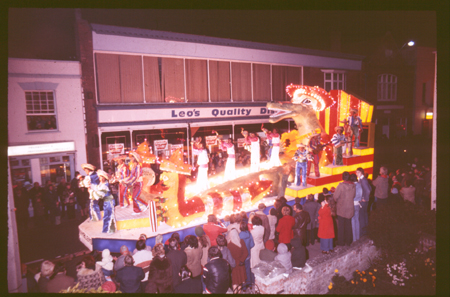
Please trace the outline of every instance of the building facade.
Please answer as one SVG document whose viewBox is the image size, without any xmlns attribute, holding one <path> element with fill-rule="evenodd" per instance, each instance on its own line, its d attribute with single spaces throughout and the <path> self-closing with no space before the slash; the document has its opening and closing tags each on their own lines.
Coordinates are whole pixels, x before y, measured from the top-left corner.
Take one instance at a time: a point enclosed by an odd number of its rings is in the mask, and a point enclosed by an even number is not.
<svg viewBox="0 0 450 297">
<path fill-rule="evenodd" d="M 22 59 L 9 58 L 8 63 L 8 152 L 12 184 L 27 181 L 32 183 L 37 182 L 44 186 L 48 181 L 59 183 L 63 177 L 68 181 L 74 177 L 75 171 L 79 170 L 81 164 L 86 162 L 85 122 L 83 116 L 83 105 L 81 84 L 80 61 L 65 61 Z"/>
<path fill-rule="evenodd" d="M 287 120 L 273 125 L 268 123 L 270 111 L 265 107 L 268 101 L 290 101 L 285 89 L 290 83 L 314 85 L 329 89 L 344 89 L 359 82 L 354 73 L 360 72 L 362 56 L 344 54 L 226 39 L 141 29 L 91 24 L 77 16 L 78 46 L 82 68 L 82 76 L 85 98 L 90 98 L 89 108 L 85 108 L 88 125 L 88 161 L 107 167 L 115 155 L 134 149 L 147 139 L 152 152 L 159 157 L 168 157 L 175 148 L 182 148 L 187 162 L 192 163 L 192 139 L 199 136 L 205 139 L 215 131 L 227 138 L 231 138 L 238 143 L 238 151 L 243 140 L 241 129 L 261 134 L 261 123 L 270 128 L 277 128 L 283 132 L 294 128 L 294 122 Z M 211 152 L 217 150 L 215 144 L 206 142 Z"/>
</svg>

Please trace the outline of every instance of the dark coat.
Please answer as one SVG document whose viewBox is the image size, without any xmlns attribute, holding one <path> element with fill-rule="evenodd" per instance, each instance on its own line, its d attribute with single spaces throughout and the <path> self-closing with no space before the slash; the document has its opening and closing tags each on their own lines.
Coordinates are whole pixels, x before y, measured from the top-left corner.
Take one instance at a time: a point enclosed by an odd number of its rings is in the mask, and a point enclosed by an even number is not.
<svg viewBox="0 0 450 297">
<path fill-rule="evenodd" d="M 307 225 L 307 230 L 310 230 L 318 227 L 318 210 L 320 209 L 320 205 L 318 202 L 310 200 L 307 199 L 304 205 L 303 206 L 303 211 L 309 212 L 308 213 L 310 217 L 310 221 Z"/>
<path fill-rule="evenodd" d="M 173 293 L 173 280 L 172 275 L 173 271 L 171 261 L 165 257 L 164 258 L 158 257 L 154 257 L 150 265 L 150 269 L 149 274 L 148 281 L 147 285 L 145 289 L 145 293 Z"/>
<path fill-rule="evenodd" d="M 119 290 L 124 293 L 141 293 L 141 281 L 144 279 L 145 275 L 142 268 L 134 266 L 125 266 L 117 271 L 116 276 L 116 281 L 119 282 L 120 286 Z"/>
<path fill-rule="evenodd" d="M 172 271 L 173 285 L 175 287 L 181 283 L 181 278 L 179 274 L 181 267 L 187 264 L 187 256 L 185 252 L 181 250 L 169 250 L 169 251 L 166 255 L 167 258 L 171 261 L 173 272 Z"/>
<path fill-rule="evenodd" d="M 294 237 L 291 241 L 292 248 L 291 251 L 291 258 L 292 266 L 295 267 L 304 267 L 306 262 L 306 249 L 302 244 L 301 239 L 298 237 Z"/>
<path fill-rule="evenodd" d="M 180 283 L 180 284 L 175 287 L 173 293 L 194 294 L 202 294 L 203 290 L 201 280 L 198 276 L 198 278 L 192 278 L 186 279 Z"/>
<path fill-rule="evenodd" d="M 344 218 L 351 219 L 354 214 L 354 198 L 356 194 L 356 187 L 354 183 L 350 181 L 345 181 L 340 183 L 339 183 L 333 196 L 333 197 L 336 202 L 336 209 L 337 215 Z"/>
<path fill-rule="evenodd" d="M 207 263 L 203 269 L 203 281 L 206 287 L 206 290 L 210 293 L 225 294 L 230 286 L 230 282 L 231 278 L 230 274 L 231 268 L 229 264 L 226 260 L 219 258 L 214 258 L 209 262 Z"/>
<path fill-rule="evenodd" d="M 294 217 L 295 223 L 294 228 L 293 226 L 294 235 L 295 237 L 299 237 L 303 240 L 306 240 L 306 236 L 307 224 L 311 221 L 309 213 L 306 211 L 302 210 L 299 212 L 295 213 Z"/>
<path fill-rule="evenodd" d="M 361 183 L 362 193 L 363 191 L 361 201 L 366 202 L 368 202 L 370 197 L 371 187 L 368 180 L 364 177 L 360 179 L 359 181 L 360 185 Z"/>
<path fill-rule="evenodd" d="M 48 282 L 47 287 L 47 293 L 58 293 L 62 290 L 65 290 L 71 287 L 75 284 L 74 278 L 66 275 L 64 274 L 57 274 L 53 279 Z"/>
<path fill-rule="evenodd" d="M 232 284 L 234 285 L 238 285 L 245 281 L 246 279 L 246 272 L 245 267 L 246 266 L 242 265 L 245 261 L 249 254 L 244 241 L 243 239 L 240 240 L 241 246 L 242 247 L 239 247 L 232 242 L 230 241 L 227 246 L 231 254 L 235 261 L 235 266 L 232 270 Z"/>
</svg>

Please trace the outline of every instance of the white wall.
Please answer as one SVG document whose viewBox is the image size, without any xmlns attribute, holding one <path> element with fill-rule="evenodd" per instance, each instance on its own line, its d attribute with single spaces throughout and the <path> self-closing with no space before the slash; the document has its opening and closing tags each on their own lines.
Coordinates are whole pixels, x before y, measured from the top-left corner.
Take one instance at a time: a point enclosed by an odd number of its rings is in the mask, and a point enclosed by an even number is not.
<svg viewBox="0 0 450 297">
<path fill-rule="evenodd" d="M 81 64 L 77 61 L 63 61 L 45 60 L 19 59 L 9 58 L 8 65 L 8 146 L 69 141 L 74 141 L 76 150 L 75 163 L 75 168 L 80 168 L 81 163 L 86 163 L 86 151 L 84 127 L 82 99 L 81 78 Z M 55 105 L 57 113 L 57 130 L 27 131 L 25 91 L 30 91 L 34 87 L 54 87 Z"/>
</svg>

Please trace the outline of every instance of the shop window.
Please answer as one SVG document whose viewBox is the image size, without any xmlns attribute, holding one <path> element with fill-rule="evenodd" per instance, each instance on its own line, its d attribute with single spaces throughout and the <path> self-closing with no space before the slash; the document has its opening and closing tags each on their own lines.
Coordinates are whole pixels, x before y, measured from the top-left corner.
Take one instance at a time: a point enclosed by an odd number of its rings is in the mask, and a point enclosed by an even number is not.
<svg viewBox="0 0 450 297">
<path fill-rule="evenodd" d="M 290 101 L 291 98 L 289 96 L 286 92 L 286 86 L 290 84 L 301 84 L 301 67 L 283 66 L 277 66 L 273 65 L 272 68 L 272 101 Z"/>
<path fill-rule="evenodd" d="M 161 93 L 161 81 L 160 76 L 161 62 L 161 58 L 144 56 L 143 58 L 144 68 L 144 75 L 145 97 L 145 102 L 155 103 L 159 103 L 164 102 Z"/>
<path fill-rule="evenodd" d="M 264 101 L 266 102 L 271 101 L 271 92 L 270 69 L 270 65 L 258 64 L 253 64 L 253 101 Z"/>
<path fill-rule="evenodd" d="M 101 134 L 103 167 L 103 170 L 108 170 L 112 163 L 112 159 L 119 156 L 121 154 L 125 154 L 131 150 L 130 131 L 121 131 L 119 132 L 105 132 Z"/>
<path fill-rule="evenodd" d="M 136 103 L 143 102 L 142 62 L 142 56 L 109 54 L 96 54 L 97 82 L 99 94 L 99 103 Z"/>
<path fill-rule="evenodd" d="M 232 75 L 232 98 L 233 102 L 252 101 L 251 82 L 251 63 L 244 63 L 232 62 L 231 65 L 232 71 L 231 69 Z"/>
<path fill-rule="evenodd" d="M 397 76 L 390 74 L 383 74 L 378 76 L 378 82 L 377 97 L 378 101 L 396 101 L 397 93 Z"/>
<path fill-rule="evenodd" d="M 209 61 L 209 76 L 210 98 L 210 102 L 231 102 L 230 77 L 230 62 L 220 61 Z"/>
<path fill-rule="evenodd" d="M 331 90 L 345 90 L 346 88 L 346 75 L 345 73 L 341 71 L 327 70 L 322 70 L 323 73 L 324 71 L 324 89 L 328 92 Z"/>
<path fill-rule="evenodd" d="M 187 59 L 185 60 L 186 82 L 186 92 L 187 102 L 208 102 L 208 90 L 207 67 L 207 60 Z"/>
<path fill-rule="evenodd" d="M 53 130 L 57 129 L 56 113 L 54 95 L 53 91 L 25 91 L 26 105 L 26 115 L 27 121 L 28 131 L 47 130 Z"/>
<path fill-rule="evenodd" d="M 161 76 L 162 96 L 166 102 L 171 98 L 175 98 L 175 101 L 185 102 L 184 85 L 184 66 L 183 59 L 175 58 L 161 58 Z"/>
<path fill-rule="evenodd" d="M 161 159 L 169 157 L 176 149 L 181 148 L 184 154 L 187 152 L 186 142 L 187 138 L 187 132 L 186 128 L 176 128 L 172 129 L 166 129 L 144 130 L 137 130 L 132 132 L 133 146 L 136 147 L 145 141 L 147 141 L 149 145 L 151 153 L 157 156 Z"/>
</svg>

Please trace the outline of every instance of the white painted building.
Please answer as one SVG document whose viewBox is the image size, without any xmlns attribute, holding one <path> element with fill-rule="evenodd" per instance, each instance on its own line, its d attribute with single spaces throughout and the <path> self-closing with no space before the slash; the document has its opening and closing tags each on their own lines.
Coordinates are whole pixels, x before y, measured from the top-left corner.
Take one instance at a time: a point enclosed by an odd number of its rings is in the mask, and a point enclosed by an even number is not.
<svg viewBox="0 0 450 297">
<path fill-rule="evenodd" d="M 63 61 L 8 58 L 8 151 L 11 179 L 13 185 L 20 181 L 39 182 L 42 186 L 49 180 L 58 184 L 63 177 L 69 181 L 74 177 L 75 171 L 80 171 L 82 163 L 86 163 L 86 140 L 84 114 L 81 83 L 81 67 L 79 61 Z"/>
</svg>

